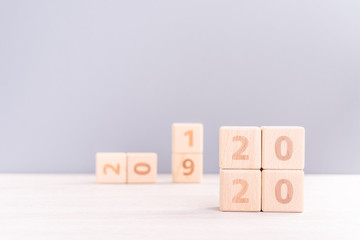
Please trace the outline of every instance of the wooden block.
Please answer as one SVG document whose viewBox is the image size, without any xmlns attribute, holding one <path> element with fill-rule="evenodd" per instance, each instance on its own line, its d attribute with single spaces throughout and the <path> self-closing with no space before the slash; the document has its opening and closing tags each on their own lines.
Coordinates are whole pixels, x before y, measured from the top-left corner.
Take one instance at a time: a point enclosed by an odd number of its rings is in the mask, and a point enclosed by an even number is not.
<svg viewBox="0 0 360 240">
<path fill-rule="evenodd" d="M 261 169 L 261 129 L 258 127 L 220 127 L 219 152 L 219 160 L 220 168 L 225 169 Z"/>
<path fill-rule="evenodd" d="M 157 154 L 155 153 L 127 153 L 127 162 L 128 166 L 127 175 L 127 183 L 156 183 L 157 171 Z"/>
<path fill-rule="evenodd" d="M 304 169 L 305 155 L 305 129 L 302 127 L 262 127 L 262 169 L 279 169 L 300 170 Z"/>
<path fill-rule="evenodd" d="M 202 179 L 203 171 L 203 154 L 186 154 L 174 153 L 172 157 L 172 168 L 173 182 L 176 183 L 200 183 Z"/>
<path fill-rule="evenodd" d="M 96 153 L 96 182 L 99 183 L 126 183 L 126 154 L 124 153 Z"/>
<path fill-rule="evenodd" d="M 172 126 L 172 149 L 173 153 L 203 153 L 203 124 L 199 123 L 174 123 Z"/>
<path fill-rule="evenodd" d="M 228 170 L 220 169 L 220 211 L 261 211 L 261 170 Z"/>
<path fill-rule="evenodd" d="M 269 212 L 303 212 L 304 184 L 304 172 L 301 170 L 262 170 L 262 210 Z"/>
</svg>

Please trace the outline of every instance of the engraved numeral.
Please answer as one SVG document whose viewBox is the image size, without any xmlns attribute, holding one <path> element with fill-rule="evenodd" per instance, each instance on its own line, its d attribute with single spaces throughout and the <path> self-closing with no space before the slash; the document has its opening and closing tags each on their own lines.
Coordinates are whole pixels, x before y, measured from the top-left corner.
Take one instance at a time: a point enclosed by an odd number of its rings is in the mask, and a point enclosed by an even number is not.
<svg viewBox="0 0 360 240">
<path fill-rule="evenodd" d="M 281 179 L 276 183 L 275 190 L 275 194 L 276 198 L 279 203 L 285 204 L 289 203 L 292 199 L 293 195 L 293 186 L 289 180 L 285 179 Z M 281 190 L 283 184 L 285 184 L 287 188 L 287 194 L 285 198 L 282 197 Z"/>
<path fill-rule="evenodd" d="M 151 166 L 149 164 L 145 163 L 137 163 L 134 167 L 134 171 L 135 173 L 140 175 L 144 175 L 148 174 L 151 170 Z M 147 168 L 145 170 L 141 169 L 143 168 Z"/>
<path fill-rule="evenodd" d="M 285 161 L 290 159 L 293 153 L 293 145 L 292 141 L 289 137 L 285 136 L 280 136 L 276 141 L 275 145 L 275 149 L 276 157 L 280 160 L 281 160 Z M 285 155 L 283 155 L 281 150 L 282 148 L 282 142 L 285 141 L 287 146 L 287 150 Z"/>
<path fill-rule="evenodd" d="M 246 137 L 242 136 L 234 136 L 233 138 L 233 142 L 238 141 L 240 141 L 242 144 L 240 148 L 232 155 L 232 160 L 249 160 L 249 155 L 243 155 L 243 153 L 246 149 L 248 146 L 248 139 Z"/>
<path fill-rule="evenodd" d="M 247 198 L 243 198 L 243 195 L 247 192 L 248 186 L 248 182 L 242 179 L 234 179 L 233 181 L 233 185 L 237 184 L 241 184 L 242 186 L 242 188 L 240 192 L 233 197 L 232 202 L 233 203 L 248 203 L 249 201 L 249 199 Z"/>
<path fill-rule="evenodd" d="M 193 130 L 190 130 L 184 133 L 185 136 L 189 135 L 189 146 L 192 147 L 193 145 Z"/>
<path fill-rule="evenodd" d="M 187 172 L 183 172 L 183 174 L 187 176 L 192 174 L 194 170 L 194 163 L 191 159 L 187 159 L 185 160 L 184 160 L 182 165 L 185 170 L 190 170 Z"/>
<path fill-rule="evenodd" d="M 116 168 L 113 166 L 109 164 L 105 164 L 103 168 L 103 171 L 104 175 L 107 175 L 107 170 L 108 168 L 115 172 L 116 175 L 119 175 L 120 173 L 120 164 L 116 164 Z"/>
</svg>

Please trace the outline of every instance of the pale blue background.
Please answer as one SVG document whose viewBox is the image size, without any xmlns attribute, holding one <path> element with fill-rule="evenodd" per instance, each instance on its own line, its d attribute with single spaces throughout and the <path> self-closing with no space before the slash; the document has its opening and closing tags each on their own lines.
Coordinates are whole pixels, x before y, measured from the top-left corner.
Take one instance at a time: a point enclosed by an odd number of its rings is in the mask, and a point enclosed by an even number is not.
<svg viewBox="0 0 360 240">
<path fill-rule="evenodd" d="M 159 153 L 159 172 L 170 172 L 171 160 L 171 123 L 176 122 L 203 122 L 205 129 L 205 173 L 218 172 L 218 128 L 223 125 L 300 125 L 306 127 L 306 173 L 360 173 L 360 2 L 356 0 L 334 1 L 307 0 L 299 1 L 284 0 L 220 1 L 199 0 L 121 1 L 98 0 L 94 1 L 6 1 L 0 0 L 0 172 L 59 173 L 94 172 L 94 156 L 96 151 L 153 151 Z"/>
</svg>

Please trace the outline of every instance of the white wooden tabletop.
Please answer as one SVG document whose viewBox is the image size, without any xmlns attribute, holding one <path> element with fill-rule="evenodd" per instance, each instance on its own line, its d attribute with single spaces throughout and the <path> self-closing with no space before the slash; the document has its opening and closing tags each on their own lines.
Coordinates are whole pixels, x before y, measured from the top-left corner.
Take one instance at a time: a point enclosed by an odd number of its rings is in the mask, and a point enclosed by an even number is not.
<svg viewBox="0 0 360 240">
<path fill-rule="evenodd" d="M 158 184 L 140 185 L 103 185 L 95 184 L 95 175 L 35 175 L 13 174 L 0 176 L 0 239 L 140 239 L 276 239 L 360 239 L 360 175 L 305 175 L 305 213 L 223 212 L 218 211 L 219 199 L 218 175 L 205 175 L 203 184 L 171 184 L 171 175 L 158 175 Z"/>
</svg>

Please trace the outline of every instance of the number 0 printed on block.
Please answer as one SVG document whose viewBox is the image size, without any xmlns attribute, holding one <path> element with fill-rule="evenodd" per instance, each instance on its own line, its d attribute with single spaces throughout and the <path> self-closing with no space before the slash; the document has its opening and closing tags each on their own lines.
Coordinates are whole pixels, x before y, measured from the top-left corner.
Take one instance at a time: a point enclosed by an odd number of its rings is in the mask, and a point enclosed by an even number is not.
<svg viewBox="0 0 360 240">
<path fill-rule="evenodd" d="M 127 183 L 156 183 L 157 173 L 157 154 L 155 153 L 128 153 L 127 156 Z"/>
<path fill-rule="evenodd" d="M 302 127 L 262 127 L 262 169 L 284 169 L 299 170 L 304 169 L 305 155 L 305 129 Z"/>
<path fill-rule="evenodd" d="M 262 211 L 283 212 L 302 212 L 303 210 L 304 179 L 304 174 L 303 170 L 262 170 Z"/>
</svg>

